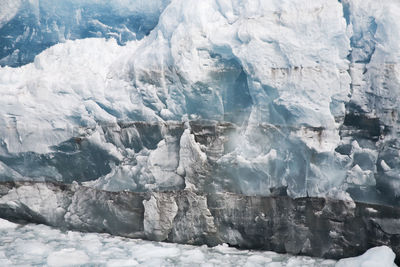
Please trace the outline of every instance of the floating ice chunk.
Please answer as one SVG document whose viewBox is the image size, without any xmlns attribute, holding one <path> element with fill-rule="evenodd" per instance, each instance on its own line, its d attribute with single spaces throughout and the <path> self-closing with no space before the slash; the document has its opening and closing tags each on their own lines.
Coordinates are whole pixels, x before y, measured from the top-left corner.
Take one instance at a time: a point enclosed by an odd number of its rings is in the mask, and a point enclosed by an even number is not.
<svg viewBox="0 0 400 267">
<path fill-rule="evenodd" d="M 9 221 L 2 219 L 0 219 L 0 229 L 10 229 L 18 227 L 18 224 L 13 223 Z"/>
<path fill-rule="evenodd" d="M 47 264 L 50 266 L 63 266 L 80 265 L 87 264 L 90 260 L 88 256 L 85 252 L 80 250 L 76 250 L 75 248 L 66 248 L 59 251 L 53 252 L 48 256 L 47 260 Z"/>
<path fill-rule="evenodd" d="M 126 259 L 128 260 L 115 259 L 111 259 L 107 261 L 107 267 L 126 267 L 139 265 L 139 264 L 136 260 L 130 259 L 132 260 Z"/>
<path fill-rule="evenodd" d="M 21 252 L 21 253 L 28 254 L 33 256 L 38 255 L 45 255 L 51 251 L 53 249 L 49 246 L 39 241 L 34 240 L 30 240 L 28 241 L 19 243 L 16 247 L 15 249 Z"/>
<path fill-rule="evenodd" d="M 362 255 L 358 257 L 351 258 L 345 259 L 340 260 L 334 267 L 378 267 L 376 266 L 385 267 L 393 267 L 398 266 L 394 262 L 395 256 L 394 252 L 390 248 L 386 246 L 379 247 L 375 247 L 370 249 Z"/>
</svg>

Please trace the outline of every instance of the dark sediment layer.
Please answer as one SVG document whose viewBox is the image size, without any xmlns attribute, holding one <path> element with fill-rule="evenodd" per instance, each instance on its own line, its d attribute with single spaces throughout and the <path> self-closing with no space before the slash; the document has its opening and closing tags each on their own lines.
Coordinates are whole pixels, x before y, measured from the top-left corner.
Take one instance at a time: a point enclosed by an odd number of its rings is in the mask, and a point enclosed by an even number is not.
<svg viewBox="0 0 400 267">
<path fill-rule="evenodd" d="M 52 183 L 11 182 L 0 184 L 0 217 L 14 221 L 40 223 L 64 229 L 95 232 L 105 232 L 115 235 L 159 241 L 163 241 L 199 245 L 206 244 L 211 246 L 224 243 L 241 248 L 271 250 L 278 252 L 307 255 L 335 259 L 360 255 L 370 247 L 386 245 L 392 248 L 396 255 L 400 257 L 400 209 L 395 207 L 338 200 L 328 198 L 306 197 L 294 199 L 287 196 L 247 196 L 228 193 L 220 193 L 205 195 L 186 190 L 171 192 L 149 192 L 145 193 L 100 191 L 75 184 L 69 185 Z"/>
</svg>

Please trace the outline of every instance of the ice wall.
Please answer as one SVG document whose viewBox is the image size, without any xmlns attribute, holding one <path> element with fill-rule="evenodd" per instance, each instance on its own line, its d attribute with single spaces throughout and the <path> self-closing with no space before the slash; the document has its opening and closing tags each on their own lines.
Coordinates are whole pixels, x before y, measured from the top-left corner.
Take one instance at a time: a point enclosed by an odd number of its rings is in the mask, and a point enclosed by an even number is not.
<svg viewBox="0 0 400 267">
<path fill-rule="evenodd" d="M 343 145 L 336 150 L 343 154 L 349 155 L 352 160 L 346 179 L 349 186 L 349 191 L 355 196 L 361 199 L 397 199 L 399 195 L 397 188 L 400 176 L 399 168 L 400 160 L 398 152 L 400 147 L 398 139 L 399 135 L 399 92 L 400 86 L 399 77 L 399 43 L 400 25 L 397 18 L 400 10 L 400 5 L 395 1 L 378 2 L 374 1 L 342 1 L 348 25 L 348 30 L 351 35 L 351 42 L 352 50 L 349 56 L 350 62 L 350 74 L 352 79 L 350 100 L 347 105 L 346 118 L 341 133 Z"/>
<path fill-rule="evenodd" d="M 238 195 L 230 193 L 204 194 L 197 194 L 191 190 L 140 193 L 132 192 L 108 192 L 80 186 L 75 183 L 71 185 L 61 184 L 21 182 L 21 183 L 0 183 L 0 216 L 6 219 L 46 224 L 58 228 L 91 232 L 97 232 L 155 241 L 164 241 L 172 243 L 215 246 L 219 244 L 226 244 L 243 249 L 252 249 L 271 250 L 281 253 L 336 259 L 360 255 L 375 245 L 382 246 L 365 253 L 361 258 L 341 261 L 340 266 L 374 266 L 394 267 L 391 263 L 400 253 L 400 246 L 398 242 L 400 209 L 396 207 L 385 206 L 326 198 L 317 198 L 313 197 L 292 199 L 286 196 L 263 197 Z M 382 257 L 372 257 L 377 253 Z"/>
<path fill-rule="evenodd" d="M 122 17 L 143 16 L 142 25 L 135 38 L 111 40 L 93 39 L 70 41 L 53 46 L 36 57 L 33 63 L 17 68 L 4 67 L 0 71 L 0 89 L 4 96 L 0 100 L 1 168 L 3 180 L 24 179 L 70 181 L 91 181 L 90 185 L 109 190 L 163 190 L 189 188 L 200 190 L 234 191 L 238 193 L 268 195 L 272 188 L 286 187 L 290 196 L 323 195 L 346 196 L 346 190 L 354 197 L 367 201 L 384 201 L 392 203 L 397 201 L 398 159 L 398 119 L 397 38 L 399 31 L 396 12 L 400 5 L 393 1 L 378 3 L 374 1 L 296 1 L 176 0 L 169 3 L 162 1 L 79 2 L 70 0 L 58 2 L 56 10 L 60 12 L 86 4 L 86 14 L 96 14 L 98 20 L 109 18 L 98 10 L 111 10 L 119 15 L 110 19 L 110 28 L 102 36 L 119 27 Z M 4 3 L 17 12 L 3 19 L 8 21 L 0 31 L 19 17 L 19 12 L 35 5 L 21 1 L 21 7 Z M 85 30 L 95 16 L 83 16 L 85 23 L 73 24 L 76 29 Z M 40 18 L 46 18 L 46 10 L 52 6 L 39 1 Z M 72 39 L 88 36 L 80 35 Z"/>
</svg>

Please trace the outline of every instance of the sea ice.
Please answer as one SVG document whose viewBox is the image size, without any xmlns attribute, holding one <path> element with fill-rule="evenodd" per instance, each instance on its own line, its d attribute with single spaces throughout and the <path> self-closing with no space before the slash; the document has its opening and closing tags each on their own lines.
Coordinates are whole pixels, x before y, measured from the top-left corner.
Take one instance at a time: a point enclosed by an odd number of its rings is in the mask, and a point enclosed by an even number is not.
<svg viewBox="0 0 400 267">
<path fill-rule="evenodd" d="M 299 256 L 294 256 L 267 252 L 243 250 L 239 250 L 222 245 L 214 248 L 200 247 L 185 245 L 162 243 L 129 239 L 102 234 L 71 232 L 64 232 L 42 225 L 29 224 L 18 228 L 0 229 L 0 262 L 2 266 L 29 265 L 67 266 L 76 265 L 115 266 L 211 266 L 290 266 L 334 266 L 335 261 Z M 36 253 L 29 253 L 19 247 L 30 247 L 35 246 L 39 248 L 46 247 L 50 249 L 36 249 Z M 13 224 L 4 220 L 0 220 L 0 225 Z"/>
</svg>

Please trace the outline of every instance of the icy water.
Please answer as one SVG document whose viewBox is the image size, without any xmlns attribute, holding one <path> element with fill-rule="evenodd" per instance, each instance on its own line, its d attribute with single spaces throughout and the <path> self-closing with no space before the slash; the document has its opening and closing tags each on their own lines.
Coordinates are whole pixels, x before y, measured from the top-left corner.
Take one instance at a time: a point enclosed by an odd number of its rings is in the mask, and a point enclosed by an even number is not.
<svg viewBox="0 0 400 267">
<path fill-rule="evenodd" d="M 69 231 L 64 232 L 47 226 L 31 224 L 22 226 L 0 219 L 0 266 L 133 266 L 137 265 L 144 266 L 264 266 L 272 267 L 285 266 L 304 266 L 335 266 L 335 261 L 279 254 L 272 252 L 267 252 L 240 250 L 223 245 L 212 248 L 154 242 L 117 237 L 106 234 L 84 233 Z"/>
</svg>

